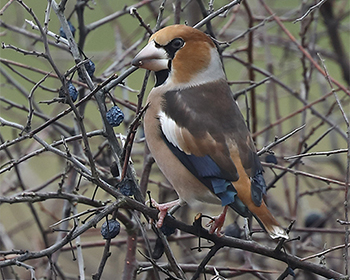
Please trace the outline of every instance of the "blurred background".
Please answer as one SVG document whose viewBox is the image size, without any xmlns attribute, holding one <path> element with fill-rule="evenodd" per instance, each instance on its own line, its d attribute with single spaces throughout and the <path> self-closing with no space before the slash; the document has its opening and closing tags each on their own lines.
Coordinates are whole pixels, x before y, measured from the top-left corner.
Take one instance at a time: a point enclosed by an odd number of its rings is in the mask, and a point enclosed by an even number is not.
<svg viewBox="0 0 350 280">
<path fill-rule="evenodd" d="M 71 81 L 77 91 L 77 102 L 114 74 L 120 75 L 130 67 L 130 61 L 147 42 L 149 35 L 139 20 L 153 30 L 176 23 L 193 25 L 230 2 L 221 0 L 205 2 L 200 0 L 142 1 L 83 0 L 58 2 L 64 9 L 63 15 L 70 23 L 82 60 L 87 59 L 94 63 L 95 71 L 90 77 L 78 77 L 75 58 L 62 38 L 61 21 L 47 1 L 1 1 L 0 32 L 2 45 L 0 63 L 0 267 L 2 279 L 44 279 L 82 279 L 83 274 L 89 279 L 98 272 L 106 243 L 100 232 L 104 219 L 81 234 L 79 239 L 61 247 L 55 254 L 23 261 L 36 271 L 21 266 L 1 266 L 2 261 L 16 257 L 26 251 L 40 252 L 58 242 L 75 226 L 73 220 L 51 227 L 62 219 L 109 204 L 116 198 L 81 175 L 81 166 L 63 157 L 68 152 L 84 167 L 91 170 L 91 158 L 100 178 L 117 188 L 118 175 L 112 174 L 115 157 L 110 135 L 104 133 L 108 125 L 103 118 L 105 111 L 117 105 L 124 112 L 124 122 L 114 129 L 119 145 L 123 146 L 140 104 L 145 105 L 147 95 L 154 84 L 153 73 L 149 77 L 143 101 L 139 96 L 145 80 L 145 70 L 138 70 L 130 75 L 120 84 L 111 88 L 102 105 L 95 97 L 82 102 L 77 110 L 83 118 L 79 120 L 74 112 L 59 116 L 65 110 L 76 107 L 66 97 L 65 84 Z M 290 236 L 301 239 L 286 244 L 287 251 L 303 259 L 332 248 L 331 252 L 310 258 L 312 262 L 326 266 L 343 274 L 347 273 L 347 252 L 348 232 L 347 187 L 349 183 L 349 162 L 350 72 L 349 50 L 350 38 L 350 3 L 346 0 L 315 1 L 311 0 L 293 1 L 253 0 L 234 5 L 199 28 L 212 36 L 221 54 L 228 81 L 251 130 L 265 170 L 265 178 L 268 185 L 267 205 L 285 228 L 295 219 Z M 153 250 L 158 239 L 143 216 L 136 222 L 132 209 L 119 209 L 120 215 L 112 214 L 122 223 L 119 235 L 111 240 L 110 255 L 99 279 L 157 279 L 147 253 L 146 234 Z M 214 279 L 216 269 L 226 279 L 277 279 L 285 269 L 285 264 L 263 256 L 232 248 L 223 248 L 209 261 L 207 275 L 202 274 L 199 279 Z M 149 173 L 152 162 L 146 147 L 141 124 L 138 128 L 131 151 L 131 189 L 138 189 L 145 197 L 147 188 L 158 202 L 166 202 L 177 198 L 176 194 L 154 163 Z M 198 238 L 178 230 L 167 238 L 173 253 L 189 280 L 208 251 L 191 250 L 198 245 Z M 137 229 L 132 273 L 128 274 L 127 251 L 130 247 L 130 234 L 124 221 L 128 219 L 143 227 L 143 236 Z M 242 239 L 244 220 L 231 210 L 224 228 L 226 234 Z M 276 245 L 253 221 L 253 241 L 272 247 Z M 192 224 L 196 212 L 184 205 L 174 216 L 185 223 Z M 309 272 L 296 270 L 285 279 L 325 279 Z M 204 204 L 201 213 L 214 216 L 221 212 L 219 207 Z M 62 192 L 88 198 L 87 202 L 56 196 Z M 48 151 L 33 135 L 35 130 L 35 136 L 63 154 Z M 270 148 L 270 144 L 294 131 L 291 136 Z M 164 254 L 156 261 L 161 265 L 169 263 Z M 164 273 L 159 271 L 159 279 L 174 279 Z M 84 271 L 80 271 L 77 259 L 84 260 Z M 82 256 L 76 256 L 76 246 L 81 247 Z M 79 224 L 90 217 L 86 214 L 80 217 Z M 83 129 L 89 135 L 81 137 Z M 43 33 L 32 26 L 40 26 Z M 210 245 L 204 240 L 202 246 Z"/>
</svg>

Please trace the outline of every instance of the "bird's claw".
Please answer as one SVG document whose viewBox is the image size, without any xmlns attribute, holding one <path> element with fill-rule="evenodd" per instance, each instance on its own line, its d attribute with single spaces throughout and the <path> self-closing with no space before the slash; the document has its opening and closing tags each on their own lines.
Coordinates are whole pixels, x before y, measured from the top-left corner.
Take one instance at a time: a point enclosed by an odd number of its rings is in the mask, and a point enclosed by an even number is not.
<svg viewBox="0 0 350 280">
<path fill-rule="evenodd" d="M 224 220 L 222 220 L 221 215 L 218 216 L 214 217 L 210 222 L 206 224 L 206 227 L 211 227 L 209 228 L 209 232 L 210 234 L 217 233 L 215 234 L 219 237 L 221 237 L 224 235 L 221 232 L 222 226 L 223 228 Z"/>
<path fill-rule="evenodd" d="M 213 217 L 211 221 L 205 226 L 209 227 L 210 225 L 209 232 L 210 234 L 217 233 L 215 234 L 219 237 L 222 237 L 223 235 L 221 232 L 222 227 L 223 227 L 227 211 L 228 206 L 225 206 L 222 213 L 220 215 Z"/>
<path fill-rule="evenodd" d="M 164 220 L 168 213 L 169 208 L 179 204 L 179 200 L 177 200 L 170 202 L 162 204 L 157 203 L 152 197 L 151 200 L 146 201 L 146 205 L 147 204 L 151 201 L 151 207 L 153 207 L 159 210 L 158 219 L 157 223 L 156 224 L 157 228 L 161 228 L 163 224 Z"/>
</svg>

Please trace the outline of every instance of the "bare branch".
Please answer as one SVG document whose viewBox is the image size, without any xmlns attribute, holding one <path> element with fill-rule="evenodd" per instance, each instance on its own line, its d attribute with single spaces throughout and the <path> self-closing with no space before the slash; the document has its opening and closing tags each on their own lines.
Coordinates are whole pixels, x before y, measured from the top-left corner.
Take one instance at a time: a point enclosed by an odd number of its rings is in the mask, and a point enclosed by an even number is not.
<svg viewBox="0 0 350 280">
<path fill-rule="evenodd" d="M 316 9 L 320 7 L 323 3 L 327 1 L 328 0 L 320 0 L 318 3 L 312 6 L 308 9 L 304 15 L 299 18 L 298 18 L 293 22 L 294 24 L 305 19 L 308 15 Z"/>
</svg>

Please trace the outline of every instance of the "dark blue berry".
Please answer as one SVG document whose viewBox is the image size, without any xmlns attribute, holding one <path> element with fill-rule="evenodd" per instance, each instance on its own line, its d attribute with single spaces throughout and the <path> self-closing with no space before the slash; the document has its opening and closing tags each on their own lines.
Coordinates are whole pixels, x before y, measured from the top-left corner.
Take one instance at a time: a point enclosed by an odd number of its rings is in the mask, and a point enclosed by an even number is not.
<svg viewBox="0 0 350 280">
<path fill-rule="evenodd" d="M 74 103 L 76 101 L 78 96 L 78 92 L 72 83 L 73 82 L 68 81 L 70 82 L 67 82 L 68 91 L 71 98 Z"/>
<path fill-rule="evenodd" d="M 305 222 L 304 223 L 305 227 L 312 227 L 323 228 L 325 225 L 325 218 L 322 214 L 313 212 L 314 213 L 307 214 L 309 215 L 305 218 Z"/>
<path fill-rule="evenodd" d="M 118 221 L 114 220 L 111 219 L 103 223 L 102 227 L 101 228 L 101 233 L 104 239 L 111 239 L 115 237 L 119 234 L 120 230 L 120 224 Z"/>
<path fill-rule="evenodd" d="M 90 60 L 89 60 L 84 64 L 86 71 L 87 69 L 88 76 L 89 74 L 90 78 L 92 78 L 95 71 L 95 64 Z M 82 73 L 80 69 L 78 67 L 78 75 L 80 78 L 80 79 L 84 80 L 83 74 Z"/>
<path fill-rule="evenodd" d="M 175 233 L 176 229 L 176 228 L 170 226 L 165 224 L 164 223 L 160 229 L 165 236 L 169 236 L 174 233 Z M 167 216 L 175 220 L 174 216 L 168 213 L 167 212 Z"/>
<path fill-rule="evenodd" d="M 124 179 L 122 183 L 118 184 L 120 185 L 118 186 L 121 193 L 126 196 L 132 196 L 134 194 L 134 190 L 133 189 L 134 185 L 133 181 L 129 179 Z"/>
<path fill-rule="evenodd" d="M 236 238 L 241 238 L 242 229 L 239 226 L 236 222 L 234 222 L 226 227 L 224 232 L 226 236 L 228 236 Z"/>
<path fill-rule="evenodd" d="M 118 177 L 119 175 L 119 171 L 118 166 L 116 161 L 115 161 L 111 164 L 110 169 L 111 173 L 113 176 L 114 177 Z"/>
<path fill-rule="evenodd" d="M 68 24 L 74 38 L 75 34 L 76 28 L 74 27 L 70 21 L 68 21 Z M 60 35 L 60 36 L 66 39 L 67 39 L 67 37 L 62 27 L 61 26 L 59 31 Z"/>
<path fill-rule="evenodd" d="M 295 276 L 295 274 L 292 268 L 290 267 L 288 267 L 287 271 L 289 275 L 293 276 L 294 278 Z"/>
<path fill-rule="evenodd" d="M 175 233 L 176 229 L 176 228 L 171 227 L 167 225 L 163 224 L 161 228 L 160 229 L 165 236 L 170 236 L 170 235 Z"/>
<path fill-rule="evenodd" d="M 106 114 L 106 118 L 108 122 L 111 126 L 115 127 L 120 125 L 124 119 L 124 114 L 118 106 L 113 106 Z"/>
<path fill-rule="evenodd" d="M 85 67 L 87 71 L 89 76 L 92 77 L 95 71 L 95 64 L 90 60 L 89 59 L 87 63 L 85 63 Z"/>
<path fill-rule="evenodd" d="M 152 253 L 152 257 L 153 259 L 157 259 L 161 258 L 161 257 L 164 253 L 165 247 L 163 243 L 161 238 L 159 236 L 156 240 L 154 248 Z"/>
<path fill-rule="evenodd" d="M 269 155 L 266 155 L 265 160 L 266 163 L 271 163 L 276 164 L 278 163 L 276 158 L 275 155 L 271 154 L 267 154 Z"/>
</svg>

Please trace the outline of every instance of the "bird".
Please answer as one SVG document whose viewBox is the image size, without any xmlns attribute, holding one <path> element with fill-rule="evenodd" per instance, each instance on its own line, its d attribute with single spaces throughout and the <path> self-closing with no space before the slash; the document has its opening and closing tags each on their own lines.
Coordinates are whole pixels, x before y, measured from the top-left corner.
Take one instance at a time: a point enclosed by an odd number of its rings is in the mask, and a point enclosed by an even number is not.
<svg viewBox="0 0 350 280">
<path fill-rule="evenodd" d="M 176 205 L 205 203 L 222 204 L 223 212 L 213 220 L 209 232 L 219 234 L 224 222 L 228 207 L 232 208 L 240 215 L 247 218 L 254 216 L 261 226 L 273 239 L 278 238 L 288 239 L 288 235 L 269 211 L 262 197 L 266 194 L 266 185 L 263 175 L 263 169 L 250 133 L 228 83 L 217 47 L 211 38 L 202 31 L 186 25 L 177 24 L 165 27 L 151 35 L 147 45 L 132 59 L 131 64 L 138 67 L 154 71 L 156 79 L 154 87 L 149 93 L 147 101 L 148 107 L 144 116 L 144 131 L 147 144 L 159 168 L 178 194 L 179 199 L 167 203 L 159 204 L 152 200 L 160 212 L 158 218 L 157 227 L 162 226 L 168 209 Z"/>
</svg>

